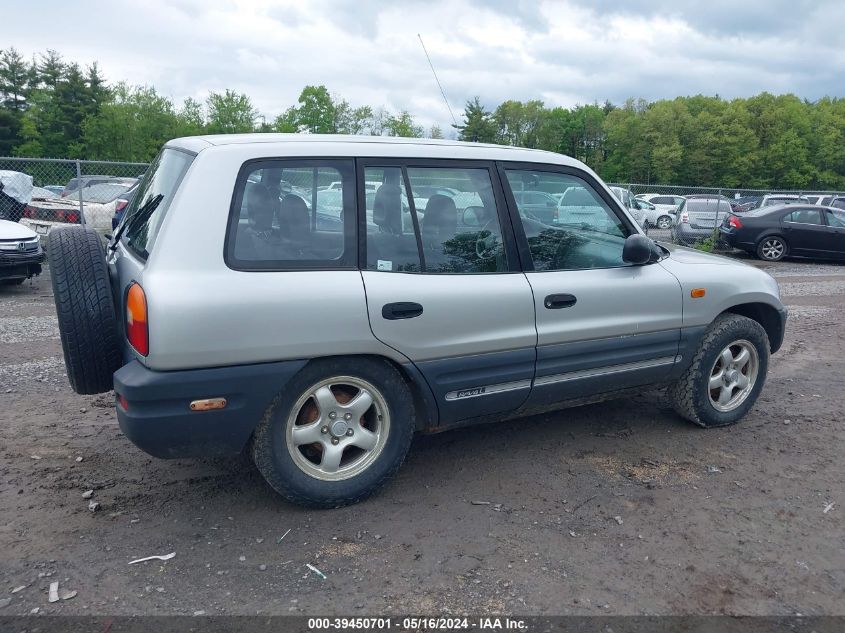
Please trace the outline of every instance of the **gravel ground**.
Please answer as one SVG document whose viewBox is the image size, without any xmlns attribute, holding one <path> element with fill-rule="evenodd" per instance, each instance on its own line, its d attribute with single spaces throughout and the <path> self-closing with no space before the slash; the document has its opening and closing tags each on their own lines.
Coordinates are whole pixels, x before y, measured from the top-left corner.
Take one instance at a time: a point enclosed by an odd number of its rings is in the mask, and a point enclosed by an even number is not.
<svg viewBox="0 0 845 633">
<path fill-rule="evenodd" d="M 110 396 L 78 396 L 70 391 L 64 373 L 47 271 L 33 283 L 0 291 L 0 615 L 43 614 L 330 614 L 503 612 L 525 614 L 845 614 L 845 566 L 843 409 L 845 266 L 793 261 L 765 267 L 778 279 L 791 313 L 785 346 L 773 359 L 768 383 L 755 409 L 736 427 L 706 431 L 685 423 L 670 411 L 659 392 L 563 412 L 417 438 L 398 477 L 379 495 L 357 506 L 331 511 L 309 511 L 282 503 L 245 459 L 160 461 L 143 454 L 119 433 Z M 75 597 L 48 603 L 48 586 L 55 580 Z M 173 559 L 128 565 L 135 558 L 172 552 Z M 307 569 L 306 562 L 323 571 L 325 581 Z"/>
</svg>

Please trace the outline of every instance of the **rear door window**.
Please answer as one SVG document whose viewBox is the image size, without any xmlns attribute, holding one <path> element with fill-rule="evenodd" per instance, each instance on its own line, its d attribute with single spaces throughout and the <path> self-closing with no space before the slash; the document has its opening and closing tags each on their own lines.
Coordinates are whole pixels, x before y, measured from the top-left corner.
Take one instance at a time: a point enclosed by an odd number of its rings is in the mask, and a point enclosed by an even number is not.
<svg viewBox="0 0 845 633">
<path fill-rule="evenodd" d="M 126 227 L 123 240 L 136 254 L 145 259 L 151 251 L 168 208 L 177 190 L 195 155 L 167 147 L 153 161 L 143 179 L 138 191 L 124 217 Z"/>
<path fill-rule="evenodd" d="M 351 160 L 311 159 L 270 159 L 249 162 L 241 169 L 235 189 L 226 246 L 226 263 L 235 270 L 272 270 L 350 268 L 355 266 L 356 250 L 355 245 L 356 233 L 354 168 Z"/>
<path fill-rule="evenodd" d="M 367 252 L 366 269 L 385 272 L 422 272 L 430 274 L 469 274 L 506 272 L 508 264 L 490 172 L 488 168 L 438 167 L 373 167 L 364 169 L 365 181 L 378 183 L 375 193 L 366 192 Z"/>
</svg>

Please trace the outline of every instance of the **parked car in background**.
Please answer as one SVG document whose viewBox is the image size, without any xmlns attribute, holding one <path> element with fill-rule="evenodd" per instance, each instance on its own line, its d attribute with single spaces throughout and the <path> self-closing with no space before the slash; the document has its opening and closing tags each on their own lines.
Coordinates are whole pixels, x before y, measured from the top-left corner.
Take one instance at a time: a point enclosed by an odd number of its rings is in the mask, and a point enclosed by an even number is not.
<svg viewBox="0 0 845 633">
<path fill-rule="evenodd" d="M 124 214 L 131 203 L 140 184 L 140 180 L 136 185 L 121 195 L 116 201 L 114 212 L 112 219 L 112 230 L 115 230 L 122 219 Z"/>
<path fill-rule="evenodd" d="M 845 196 L 840 196 L 836 197 L 831 197 L 829 202 L 828 202 L 827 206 L 840 209 L 845 209 Z"/>
<path fill-rule="evenodd" d="M 0 285 L 15 285 L 23 283 L 27 279 L 41 273 L 44 256 L 39 237 L 35 232 L 19 223 L 0 219 Z"/>
<path fill-rule="evenodd" d="M 610 186 L 609 188 L 613 194 L 618 198 L 641 227 L 645 228 L 643 209 L 631 191 L 618 186 Z"/>
<path fill-rule="evenodd" d="M 714 196 L 696 195 L 687 197 L 678 210 L 676 221 L 672 228 L 673 241 L 689 244 L 714 236 L 720 224 L 731 212 L 729 200 L 723 196 Z"/>
<path fill-rule="evenodd" d="M 802 203 L 809 204 L 809 200 L 804 196 L 793 194 L 767 194 L 761 198 L 756 208 L 763 208 L 769 206 L 776 206 L 788 204 L 797 204 Z"/>
<path fill-rule="evenodd" d="M 47 200 L 60 198 L 60 195 L 50 190 L 45 187 L 33 187 L 32 194 L 32 200 Z"/>
<path fill-rule="evenodd" d="M 25 206 L 31 200 L 33 188 L 32 177 L 21 172 L 6 170 L 0 170 L 0 220 L 8 220 L 16 223 L 22 217 Z"/>
<path fill-rule="evenodd" d="M 644 219 L 650 226 L 654 226 L 661 229 L 667 229 L 671 227 L 674 213 L 684 200 L 682 196 L 653 193 L 639 194 L 635 197 L 640 200 L 644 200 L 654 206 L 654 211 L 650 210 L 646 210 Z"/>
<path fill-rule="evenodd" d="M 730 199 L 730 204 L 731 208 L 734 213 L 741 213 L 757 207 L 762 196 L 742 196 L 742 197 Z"/>
<path fill-rule="evenodd" d="M 545 191 L 527 190 L 514 191 L 514 197 L 521 210 L 531 214 L 538 220 L 547 224 L 553 223 L 557 220 L 558 200 L 553 196 Z"/>
<path fill-rule="evenodd" d="M 80 187 L 85 188 L 100 184 L 133 184 L 137 182 L 138 178 L 132 177 L 121 177 L 102 175 L 92 175 L 79 178 L 72 178 L 64 188 L 61 193 L 61 197 L 66 197 L 77 192 Z"/>
<path fill-rule="evenodd" d="M 777 261 L 787 256 L 817 257 L 831 259 L 845 259 L 845 209 L 793 204 L 768 206 L 747 213 L 741 216 L 729 215 L 720 226 L 720 233 L 723 240 L 732 247 L 744 250 L 764 260 Z"/>
<path fill-rule="evenodd" d="M 126 196 L 137 187 L 138 179 L 124 179 L 120 182 L 112 181 L 87 184 L 81 191 L 85 224 L 104 234 L 112 231 L 112 220 L 119 206 L 126 207 Z M 81 223 L 79 205 L 76 198 L 81 192 L 77 191 L 72 198 L 33 200 L 26 205 L 21 222 L 27 225 L 41 235 L 47 235 L 57 226 Z"/>
</svg>

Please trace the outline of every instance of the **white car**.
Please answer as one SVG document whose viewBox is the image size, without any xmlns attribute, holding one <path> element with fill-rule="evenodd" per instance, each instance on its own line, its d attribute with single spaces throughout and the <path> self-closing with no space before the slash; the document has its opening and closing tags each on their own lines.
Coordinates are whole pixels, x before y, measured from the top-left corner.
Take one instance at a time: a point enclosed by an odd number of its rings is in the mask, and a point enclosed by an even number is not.
<svg viewBox="0 0 845 633">
<path fill-rule="evenodd" d="M 112 229 L 112 217 L 126 205 L 127 198 L 137 186 L 138 180 L 129 180 L 124 182 L 99 183 L 83 187 L 82 192 L 84 218 L 84 224 L 92 227 L 102 234 L 110 233 Z M 49 235 L 53 229 L 71 224 L 80 224 L 78 191 L 67 198 L 40 199 L 33 197 L 24 210 L 21 222 L 31 228 L 40 235 Z"/>
<path fill-rule="evenodd" d="M 610 190 L 622 203 L 640 226 L 646 228 L 644 214 L 644 210 L 639 203 L 630 190 L 617 186 L 609 186 Z"/>
<path fill-rule="evenodd" d="M 0 285 L 15 285 L 23 283 L 27 279 L 41 273 L 41 264 L 45 258 L 41 246 L 40 239 L 35 232 L 19 223 L 6 220 L 0 220 Z"/>
<path fill-rule="evenodd" d="M 810 203 L 807 197 L 795 194 L 767 194 L 762 197 L 756 208 L 761 208 L 769 206 L 792 204 Z"/>
<path fill-rule="evenodd" d="M 644 214 L 644 219 L 649 225 L 662 229 L 667 229 L 671 227 L 673 223 L 673 215 L 685 199 L 681 196 L 654 193 L 638 194 L 637 199 L 648 202 L 654 209 L 647 209 Z"/>
</svg>

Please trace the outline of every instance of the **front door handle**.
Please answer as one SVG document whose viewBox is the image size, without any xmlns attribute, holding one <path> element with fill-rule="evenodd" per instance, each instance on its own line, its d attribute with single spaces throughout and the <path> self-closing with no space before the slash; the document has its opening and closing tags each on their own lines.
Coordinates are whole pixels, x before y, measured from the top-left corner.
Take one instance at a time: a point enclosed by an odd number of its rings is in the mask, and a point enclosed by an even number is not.
<svg viewBox="0 0 845 633">
<path fill-rule="evenodd" d="M 419 316 L 423 313 L 423 305 L 413 302 L 396 302 L 384 305 L 382 309 L 382 315 L 384 319 L 390 320 L 407 319 Z"/>
<path fill-rule="evenodd" d="M 559 309 L 571 307 L 575 305 L 578 299 L 574 295 L 568 294 L 553 294 L 547 296 L 544 301 L 545 308 L 550 309 Z"/>
</svg>

